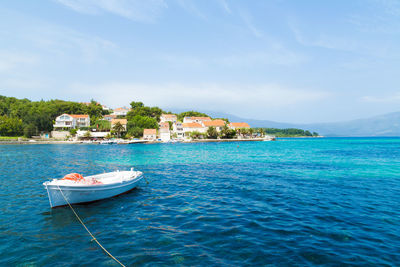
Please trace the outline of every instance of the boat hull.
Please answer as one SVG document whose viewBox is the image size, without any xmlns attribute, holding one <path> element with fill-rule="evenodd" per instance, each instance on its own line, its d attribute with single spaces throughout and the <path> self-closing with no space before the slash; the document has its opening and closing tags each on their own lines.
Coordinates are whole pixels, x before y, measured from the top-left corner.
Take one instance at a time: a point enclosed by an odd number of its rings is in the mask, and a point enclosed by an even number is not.
<svg viewBox="0 0 400 267">
<path fill-rule="evenodd" d="M 108 198 L 122 194 L 131 190 L 135 188 L 143 177 L 142 175 L 141 175 L 131 180 L 118 183 L 104 185 L 78 186 L 67 186 L 49 185 L 45 184 L 47 191 L 51 208 L 68 205 L 68 201 L 71 204 L 86 203 Z"/>
</svg>

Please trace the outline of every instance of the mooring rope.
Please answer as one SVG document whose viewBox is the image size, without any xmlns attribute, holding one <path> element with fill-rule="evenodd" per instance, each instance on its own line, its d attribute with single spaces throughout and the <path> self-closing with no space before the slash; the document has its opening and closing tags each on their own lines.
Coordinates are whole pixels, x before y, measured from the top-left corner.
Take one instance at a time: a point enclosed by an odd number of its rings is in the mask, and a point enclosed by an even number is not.
<svg viewBox="0 0 400 267">
<path fill-rule="evenodd" d="M 123 264 L 117 259 L 109 252 L 105 249 L 95 237 L 89 230 L 80 218 L 71 205 L 67 199 L 64 195 L 62 191 L 59 186 L 58 184 L 57 186 L 63 197 L 68 204 L 71 209 L 79 221 L 83 226 L 96 243 L 102 248 L 105 253 L 119 264 L 125 267 L 125 265 Z"/>
</svg>

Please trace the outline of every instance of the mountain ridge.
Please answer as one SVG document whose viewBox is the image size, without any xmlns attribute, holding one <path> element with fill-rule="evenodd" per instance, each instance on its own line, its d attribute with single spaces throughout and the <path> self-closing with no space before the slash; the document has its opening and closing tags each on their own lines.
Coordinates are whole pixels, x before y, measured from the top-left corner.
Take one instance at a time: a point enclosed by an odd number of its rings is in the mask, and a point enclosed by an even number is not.
<svg viewBox="0 0 400 267">
<path fill-rule="evenodd" d="M 239 122 L 243 121 L 249 123 L 251 127 L 282 128 L 297 128 L 314 132 L 314 131 L 324 136 L 333 137 L 363 137 L 382 136 L 382 137 L 389 136 L 400 136 L 400 112 L 393 112 L 375 116 L 364 118 L 345 121 L 320 123 L 291 123 L 279 122 L 268 120 L 260 120 L 245 118 L 222 112 L 202 110 L 201 112 L 205 113 L 215 118 L 227 118 L 231 121 Z"/>
</svg>

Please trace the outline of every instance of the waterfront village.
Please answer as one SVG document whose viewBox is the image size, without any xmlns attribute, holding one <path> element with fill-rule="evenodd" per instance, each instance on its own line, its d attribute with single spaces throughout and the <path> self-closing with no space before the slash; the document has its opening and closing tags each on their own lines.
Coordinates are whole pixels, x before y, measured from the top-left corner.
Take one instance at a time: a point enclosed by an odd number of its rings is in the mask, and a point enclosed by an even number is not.
<svg viewBox="0 0 400 267">
<path fill-rule="evenodd" d="M 250 128 L 249 124 L 245 122 L 230 122 L 225 119 L 213 119 L 208 116 L 185 116 L 182 121 L 178 121 L 178 115 L 169 113 L 167 114 L 162 113 L 159 119 L 158 128 L 153 128 L 143 129 L 141 138 L 134 138 L 126 133 L 128 126 L 127 116 L 132 108 L 123 107 L 112 110 L 105 106 L 101 107 L 112 114 L 103 115 L 101 120 L 105 122 L 109 122 L 110 126 L 107 131 L 96 128 L 89 129 L 91 123 L 89 114 L 61 114 L 56 118 L 51 133 L 44 136 L 59 140 L 82 141 L 91 142 L 95 141 L 104 142 L 108 142 L 115 137 L 121 142 L 186 142 L 199 140 L 203 141 L 232 140 L 260 140 L 269 139 L 274 140 L 274 137 L 266 136 L 261 128 L 258 130 Z M 123 136 L 125 140 L 119 138 Z"/>
<path fill-rule="evenodd" d="M 61 100 L 50 100 L 32 101 L 28 99 L 20 99 L 0 95 L 0 142 L 19 143 L 40 141 L 49 143 L 54 142 L 123 143 L 183 142 L 248 141 L 275 140 L 275 137 L 321 137 L 315 132 L 293 128 L 280 129 L 263 127 L 257 128 L 251 128 L 247 122 L 241 121 L 230 121 L 226 118 L 214 118 L 204 113 L 196 111 L 188 111 L 177 113 L 166 111 L 156 106 L 150 107 L 141 102 L 132 101 L 129 108 L 125 107 L 111 109 L 93 100 L 89 102 L 77 102 Z"/>
</svg>

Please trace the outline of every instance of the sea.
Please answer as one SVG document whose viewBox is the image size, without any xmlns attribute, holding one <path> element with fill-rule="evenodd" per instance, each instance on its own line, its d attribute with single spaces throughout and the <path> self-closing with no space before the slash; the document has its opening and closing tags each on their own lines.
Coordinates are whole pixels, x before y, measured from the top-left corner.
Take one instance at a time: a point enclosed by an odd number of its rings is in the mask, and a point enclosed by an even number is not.
<svg viewBox="0 0 400 267">
<path fill-rule="evenodd" d="M 143 172 L 145 178 L 137 188 L 123 195 L 92 203 L 72 206 L 88 228 L 105 248 L 126 266 L 392 266 L 400 266 L 400 138 L 290 138 L 267 142 L 236 142 L 114 145 L 66 144 L 0 145 L 0 266 L 118 266 L 116 262 L 105 254 L 86 232 L 69 207 L 50 208 L 43 182 L 74 172 L 89 175 L 118 170 L 128 170 L 132 167 Z"/>
</svg>

